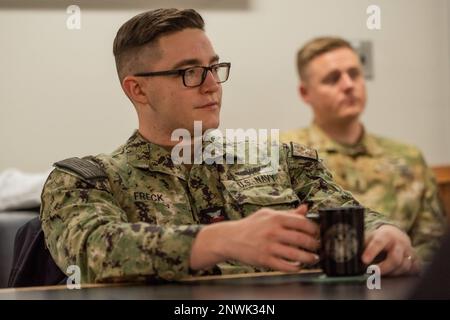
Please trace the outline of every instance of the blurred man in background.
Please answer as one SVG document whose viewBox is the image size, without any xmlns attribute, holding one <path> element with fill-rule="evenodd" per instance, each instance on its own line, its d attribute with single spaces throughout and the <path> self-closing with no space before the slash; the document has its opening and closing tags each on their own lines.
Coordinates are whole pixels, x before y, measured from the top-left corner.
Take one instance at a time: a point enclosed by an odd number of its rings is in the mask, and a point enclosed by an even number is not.
<svg viewBox="0 0 450 320">
<path fill-rule="evenodd" d="M 299 92 L 304 101 L 311 106 L 314 115 L 313 122 L 309 127 L 282 133 L 281 140 L 298 142 L 317 149 L 321 157 L 339 185 L 348 190 L 364 205 L 386 214 L 400 225 L 409 235 L 419 257 L 426 261 L 430 260 L 437 247 L 446 227 L 446 223 L 438 197 L 436 184 L 432 172 L 427 166 L 421 153 L 416 147 L 368 133 L 365 129 L 360 117 L 366 105 L 366 91 L 362 65 L 358 55 L 347 40 L 331 37 L 323 37 L 311 40 L 300 49 L 297 55 L 297 65 L 300 78 Z"/>
</svg>

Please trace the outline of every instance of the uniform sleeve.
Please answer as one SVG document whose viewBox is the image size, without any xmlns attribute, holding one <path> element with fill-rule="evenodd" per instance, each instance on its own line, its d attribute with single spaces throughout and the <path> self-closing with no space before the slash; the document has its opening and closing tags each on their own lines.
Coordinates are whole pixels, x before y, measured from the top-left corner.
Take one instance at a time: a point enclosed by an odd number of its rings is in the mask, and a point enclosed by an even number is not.
<svg viewBox="0 0 450 320">
<path fill-rule="evenodd" d="M 288 146 L 285 148 L 287 156 L 287 163 L 291 179 L 292 187 L 302 202 L 308 204 L 310 212 L 318 212 L 319 209 L 329 207 L 353 206 L 360 205 L 350 192 L 344 190 L 333 181 L 331 173 L 326 169 L 321 160 L 318 159 L 317 152 L 311 150 L 303 152 L 297 152 Z M 365 229 L 368 231 L 374 230 L 384 224 L 395 224 L 388 220 L 385 216 L 366 207 L 365 214 Z"/>
<path fill-rule="evenodd" d="M 447 225 L 438 193 L 437 187 L 434 176 L 431 170 L 427 165 L 422 155 L 420 155 L 417 166 L 421 167 L 419 171 L 424 174 L 417 178 L 423 181 L 424 186 L 424 190 L 421 201 L 421 207 L 412 227 L 410 231 L 413 246 L 416 250 L 419 256 L 425 261 L 430 261 L 440 245 L 440 241 L 446 230 Z"/>
<path fill-rule="evenodd" d="M 169 280 L 178 279 L 189 274 L 189 260 L 192 243 L 200 229 L 201 225 L 177 226 L 159 226 L 146 223 L 128 223 L 126 214 L 118 205 L 113 196 L 107 179 L 92 181 L 87 181 L 76 175 L 56 168 L 50 175 L 43 189 L 41 211 L 42 228 L 44 232 L 47 246 L 56 263 L 65 272 L 69 265 L 77 265 L 81 271 L 81 279 L 83 283 L 94 282 L 133 281 L 157 278 Z"/>
</svg>

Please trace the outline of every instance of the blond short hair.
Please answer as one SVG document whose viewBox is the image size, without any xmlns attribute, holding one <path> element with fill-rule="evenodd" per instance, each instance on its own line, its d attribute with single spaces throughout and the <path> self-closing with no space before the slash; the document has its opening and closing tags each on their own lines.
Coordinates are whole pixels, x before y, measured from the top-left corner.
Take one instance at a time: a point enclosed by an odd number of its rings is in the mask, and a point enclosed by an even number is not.
<svg viewBox="0 0 450 320">
<path fill-rule="evenodd" d="M 335 50 L 339 48 L 348 48 L 355 51 L 349 42 L 341 38 L 335 37 L 319 37 L 313 39 L 309 41 L 298 51 L 297 56 L 297 68 L 299 76 L 302 81 L 306 80 L 306 70 L 310 62 L 315 58 L 325 53 Z"/>
</svg>

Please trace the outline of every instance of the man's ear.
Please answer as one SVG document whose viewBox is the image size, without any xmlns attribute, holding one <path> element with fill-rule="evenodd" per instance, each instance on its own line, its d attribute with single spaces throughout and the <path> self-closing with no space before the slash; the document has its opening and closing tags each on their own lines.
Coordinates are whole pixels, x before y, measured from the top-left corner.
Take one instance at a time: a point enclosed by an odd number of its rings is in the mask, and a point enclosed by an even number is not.
<svg viewBox="0 0 450 320">
<path fill-rule="evenodd" d="M 299 92 L 299 94 L 305 103 L 309 104 L 309 91 L 307 85 L 302 81 L 301 81 L 298 88 Z"/>
<path fill-rule="evenodd" d="M 147 104 L 149 103 L 148 98 L 143 89 L 143 82 L 146 80 L 133 76 L 126 76 L 122 81 L 122 87 L 126 94 L 133 103 L 143 104 Z"/>
</svg>

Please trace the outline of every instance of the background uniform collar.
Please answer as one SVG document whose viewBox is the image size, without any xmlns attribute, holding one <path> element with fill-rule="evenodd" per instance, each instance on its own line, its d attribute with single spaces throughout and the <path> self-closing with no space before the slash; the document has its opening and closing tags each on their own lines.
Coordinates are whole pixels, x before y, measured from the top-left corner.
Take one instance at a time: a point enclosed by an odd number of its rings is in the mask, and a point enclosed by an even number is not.
<svg viewBox="0 0 450 320">
<path fill-rule="evenodd" d="M 366 132 L 366 131 L 363 125 L 363 132 L 361 137 L 357 143 L 353 145 L 348 145 L 339 143 L 331 139 L 317 124 L 313 123 L 308 129 L 309 139 L 311 141 L 311 145 L 316 148 L 323 152 L 330 153 L 341 153 L 353 157 L 364 155 L 374 156 L 378 155 L 382 153 L 382 149 L 379 145 L 375 137 Z"/>
</svg>

